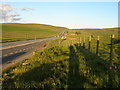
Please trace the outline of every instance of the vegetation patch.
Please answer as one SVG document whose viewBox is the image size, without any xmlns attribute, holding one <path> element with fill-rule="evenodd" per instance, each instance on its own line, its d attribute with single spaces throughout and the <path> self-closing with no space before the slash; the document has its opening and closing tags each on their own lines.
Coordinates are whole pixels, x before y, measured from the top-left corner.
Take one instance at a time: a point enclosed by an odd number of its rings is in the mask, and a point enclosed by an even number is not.
<svg viewBox="0 0 120 90">
<path fill-rule="evenodd" d="M 11 23 L 6 23 L 2 24 L 2 42 L 11 42 L 15 41 L 30 40 L 35 39 L 48 38 L 60 35 L 63 31 L 68 30 L 67 28 L 62 27 L 58 27 L 49 25 L 35 24 L 27 24 Z"/>
<path fill-rule="evenodd" d="M 111 65 L 109 60 L 110 40 L 110 35 L 114 33 L 111 31 L 98 31 L 100 30 L 94 31 L 88 31 L 86 30 L 78 31 L 82 34 L 78 35 L 71 35 L 71 34 L 76 32 L 76 30 L 70 30 L 66 36 L 65 40 L 59 38 L 59 39 L 54 40 L 47 43 L 47 47 L 46 47 L 41 51 L 36 51 L 34 55 L 30 58 L 25 60 L 19 64 L 10 68 L 3 72 L 3 79 L 2 77 L 3 84 L 3 88 L 41 88 L 45 89 L 64 88 L 119 88 L 120 86 L 120 62 L 118 52 L 117 54 L 118 50 L 119 43 L 114 44 L 114 48 L 113 52 L 114 56 L 112 61 L 112 65 Z M 98 55 L 95 54 L 96 46 L 96 39 L 99 34 L 100 38 L 100 42 L 99 53 Z M 89 51 L 88 46 L 89 36 L 90 36 L 93 35 L 91 42 L 91 48 Z M 85 48 L 83 48 L 83 38 L 85 38 Z M 116 36 L 115 39 L 117 39 L 117 32 L 114 32 L 115 36 Z M 81 37 L 81 46 L 79 40 Z M 72 41 L 71 38 L 75 38 Z"/>
</svg>

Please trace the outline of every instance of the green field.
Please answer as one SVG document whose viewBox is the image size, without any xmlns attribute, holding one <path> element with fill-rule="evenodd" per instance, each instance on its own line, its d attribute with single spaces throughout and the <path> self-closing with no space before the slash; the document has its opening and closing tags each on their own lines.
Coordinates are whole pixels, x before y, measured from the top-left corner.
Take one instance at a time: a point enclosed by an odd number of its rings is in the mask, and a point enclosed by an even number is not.
<svg viewBox="0 0 120 90">
<path fill-rule="evenodd" d="M 12 23 L 3 23 L 2 26 L 2 41 L 5 42 L 15 41 L 26 40 L 38 38 L 37 39 L 43 38 L 47 38 L 57 36 L 61 33 L 66 30 L 69 30 L 66 28 L 62 27 L 58 27 L 49 25 L 39 24 L 28 24 Z"/>
<path fill-rule="evenodd" d="M 2 77 L 3 84 L 3 88 L 8 88 L 6 87 L 13 88 L 64 88 L 112 88 L 116 88 L 120 87 L 120 62 L 118 52 L 119 45 L 118 35 L 118 31 L 115 29 L 114 31 L 110 29 L 105 29 L 103 30 L 69 30 L 68 35 L 66 35 L 66 40 L 58 39 L 51 41 L 50 40 L 47 44 L 48 46 L 41 51 L 36 51 L 34 55 L 28 59 L 27 59 L 13 67 L 9 68 L 3 72 L 3 79 Z M 115 35 L 114 45 L 114 49 L 113 52 L 114 56 L 112 61 L 112 65 L 110 66 L 109 56 L 110 48 L 110 35 L 113 34 Z M 95 53 L 96 47 L 96 41 L 98 34 L 100 38 L 100 44 L 98 57 Z M 79 38 L 81 38 L 83 44 L 83 38 L 85 38 L 85 41 L 86 45 L 85 50 L 81 45 L 80 47 Z M 88 50 L 88 44 L 89 36 L 92 35 L 91 48 L 91 50 Z M 78 35 L 75 35 L 77 31 Z M 109 68 L 112 67 L 112 69 Z"/>
</svg>

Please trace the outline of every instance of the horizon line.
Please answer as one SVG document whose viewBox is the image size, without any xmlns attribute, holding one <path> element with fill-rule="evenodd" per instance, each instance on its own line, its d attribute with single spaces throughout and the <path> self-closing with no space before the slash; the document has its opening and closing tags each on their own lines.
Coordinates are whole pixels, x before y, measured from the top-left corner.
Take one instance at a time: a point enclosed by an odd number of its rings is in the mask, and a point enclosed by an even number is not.
<svg viewBox="0 0 120 90">
<path fill-rule="evenodd" d="M 76 27 L 72 28 L 71 28 L 63 26 L 55 25 L 51 24 L 39 23 L 23 23 L 17 22 L 13 22 L 14 25 L 15 23 L 18 24 L 36 24 L 49 25 L 58 27 L 62 27 L 70 29 L 101 29 L 114 28 L 120 28 L 119 26 L 115 27 L 106 27 L 108 28 L 105 27 L 92 28 L 94 27 L 83 28 L 82 27 L 80 28 L 74 28 Z M 2 23 L 0 21 L 0 24 L 4 23 L 6 22 L 2 22 Z M 8 23 L 8 22 L 5 24 L 11 24 L 13 23 Z"/>
</svg>

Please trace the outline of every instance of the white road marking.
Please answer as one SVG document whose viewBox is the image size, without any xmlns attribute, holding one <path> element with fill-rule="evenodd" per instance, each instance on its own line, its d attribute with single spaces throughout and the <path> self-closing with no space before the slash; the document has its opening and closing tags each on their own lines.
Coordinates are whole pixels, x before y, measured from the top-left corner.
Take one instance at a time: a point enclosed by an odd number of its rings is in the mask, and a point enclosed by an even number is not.
<svg viewBox="0 0 120 90">
<path fill-rule="evenodd" d="M 20 53 L 22 50 L 19 50 Z"/>
<path fill-rule="evenodd" d="M 9 55 L 6 54 L 2 56 L 4 56 L 4 57 Z"/>
<path fill-rule="evenodd" d="M 12 46 L 2 47 L 0 47 L 0 51 L 1 50 L 7 49 L 15 47 L 22 46 L 34 43 L 36 42 L 29 42 L 31 43 L 20 44 Z"/>
<path fill-rule="evenodd" d="M 9 55 L 12 55 L 14 53 L 9 53 Z"/>
<path fill-rule="evenodd" d="M 15 51 L 15 53 L 18 53 L 18 51 Z"/>
</svg>

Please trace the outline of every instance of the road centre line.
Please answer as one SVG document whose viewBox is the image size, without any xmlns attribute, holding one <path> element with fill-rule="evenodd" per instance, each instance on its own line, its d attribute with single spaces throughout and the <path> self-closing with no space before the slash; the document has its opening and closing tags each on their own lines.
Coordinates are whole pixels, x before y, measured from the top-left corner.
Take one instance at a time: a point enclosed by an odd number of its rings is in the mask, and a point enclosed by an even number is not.
<svg viewBox="0 0 120 90">
<path fill-rule="evenodd" d="M 7 54 L 3 55 L 4 57 L 9 55 Z"/>
<path fill-rule="evenodd" d="M 22 50 L 19 50 L 20 53 Z"/>
<path fill-rule="evenodd" d="M 15 51 L 15 53 L 18 53 L 18 51 Z"/>
<path fill-rule="evenodd" d="M 14 53 L 9 53 L 9 55 L 12 55 Z"/>
<path fill-rule="evenodd" d="M 36 42 L 31 42 L 29 43 L 21 44 L 12 46 L 4 47 L 0 47 L 0 51 L 1 50 L 12 48 L 20 46 L 22 46 L 34 43 Z"/>
</svg>

